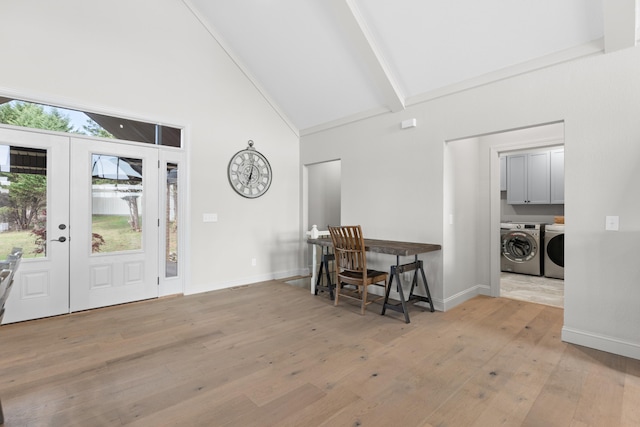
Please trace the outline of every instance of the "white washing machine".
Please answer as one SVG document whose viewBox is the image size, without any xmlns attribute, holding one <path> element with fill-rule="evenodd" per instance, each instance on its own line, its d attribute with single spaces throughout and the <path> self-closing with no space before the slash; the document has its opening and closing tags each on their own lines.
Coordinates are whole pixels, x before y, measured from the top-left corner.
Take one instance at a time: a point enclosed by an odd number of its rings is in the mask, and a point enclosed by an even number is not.
<svg viewBox="0 0 640 427">
<path fill-rule="evenodd" d="M 544 244 L 545 248 L 544 265 L 544 277 L 564 279 L 564 224 L 552 224 L 545 226 Z"/>
<path fill-rule="evenodd" d="M 543 239 L 546 227 L 542 224 L 532 223 L 501 223 L 501 271 L 539 276 L 543 274 Z"/>
</svg>

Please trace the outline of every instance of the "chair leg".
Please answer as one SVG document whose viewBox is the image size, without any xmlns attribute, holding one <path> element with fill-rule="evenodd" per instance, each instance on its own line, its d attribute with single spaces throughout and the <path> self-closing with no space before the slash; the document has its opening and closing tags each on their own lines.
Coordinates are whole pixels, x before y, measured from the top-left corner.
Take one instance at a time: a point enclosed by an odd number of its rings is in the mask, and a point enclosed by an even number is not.
<svg viewBox="0 0 640 427">
<path fill-rule="evenodd" d="M 363 285 L 362 288 L 363 288 L 362 293 L 362 300 L 361 311 L 361 315 L 364 315 L 365 313 L 366 306 L 367 300 L 367 285 Z"/>
<path fill-rule="evenodd" d="M 337 306 L 338 304 L 339 297 L 341 288 L 341 283 L 340 285 L 339 280 L 336 276 L 335 288 L 334 297 L 334 306 Z"/>
</svg>

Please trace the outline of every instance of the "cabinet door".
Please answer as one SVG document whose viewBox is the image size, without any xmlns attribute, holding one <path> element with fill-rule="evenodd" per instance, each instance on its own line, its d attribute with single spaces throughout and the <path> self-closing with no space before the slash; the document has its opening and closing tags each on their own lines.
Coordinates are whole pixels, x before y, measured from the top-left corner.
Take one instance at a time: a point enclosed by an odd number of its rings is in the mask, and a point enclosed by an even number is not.
<svg viewBox="0 0 640 427">
<path fill-rule="evenodd" d="M 551 193 L 550 196 L 552 204 L 564 204 L 564 149 L 558 149 L 556 150 L 552 150 L 550 154 L 550 189 Z"/>
<path fill-rule="evenodd" d="M 511 155 L 507 157 L 507 204 L 522 204 L 526 203 L 527 197 L 527 193 L 526 189 L 527 183 L 527 154 L 518 154 L 516 155 Z"/>
<path fill-rule="evenodd" d="M 507 158 L 506 156 L 502 156 L 501 158 L 500 156 L 500 191 L 506 191 L 507 189 Z"/>
<path fill-rule="evenodd" d="M 550 155 L 548 151 L 546 152 L 527 154 L 527 203 L 532 204 L 550 204 Z"/>
</svg>

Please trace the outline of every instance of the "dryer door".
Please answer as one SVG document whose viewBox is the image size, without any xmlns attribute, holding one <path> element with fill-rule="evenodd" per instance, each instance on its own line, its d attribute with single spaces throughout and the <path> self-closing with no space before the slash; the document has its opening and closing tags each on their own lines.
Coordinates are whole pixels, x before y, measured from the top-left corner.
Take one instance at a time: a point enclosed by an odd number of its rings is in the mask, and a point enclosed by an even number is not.
<svg viewBox="0 0 640 427">
<path fill-rule="evenodd" d="M 538 251 L 538 246 L 533 236 L 526 232 L 513 230 L 508 232 L 503 235 L 502 244 L 502 254 L 510 261 L 519 263 L 526 262 L 534 258 Z"/>
<path fill-rule="evenodd" d="M 561 267 L 564 267 L 564 233 L 555 235 L 551 234 L 548 235 L 552 236 L 548 241 L 546 248 L 548 258 L 555 264 Z"/>
</svg>

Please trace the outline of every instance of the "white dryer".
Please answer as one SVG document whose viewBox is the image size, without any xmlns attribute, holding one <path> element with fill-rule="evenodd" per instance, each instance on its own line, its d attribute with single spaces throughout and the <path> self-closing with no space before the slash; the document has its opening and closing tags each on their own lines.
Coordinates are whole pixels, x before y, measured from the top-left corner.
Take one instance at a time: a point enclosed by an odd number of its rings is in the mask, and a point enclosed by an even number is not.
<svg viewBox="0 0 640 427">
<path fill-rule="evenodd" d="M 564 279 L 564 224 L 552 224 L 545 226 L 545 236 L 544 240 L 545 244 L 544 271 L 544 277 Z"/>
<path fill-rule="evenodd" d="M 501 223 L 501 271 L 541 276 L 543 272 L 543 239 L 545 228 L 544 224 L 528 223 Z"/>
</svg>

